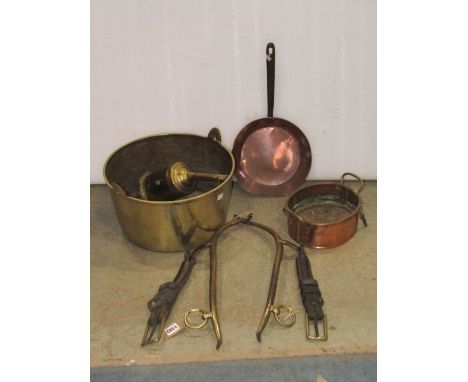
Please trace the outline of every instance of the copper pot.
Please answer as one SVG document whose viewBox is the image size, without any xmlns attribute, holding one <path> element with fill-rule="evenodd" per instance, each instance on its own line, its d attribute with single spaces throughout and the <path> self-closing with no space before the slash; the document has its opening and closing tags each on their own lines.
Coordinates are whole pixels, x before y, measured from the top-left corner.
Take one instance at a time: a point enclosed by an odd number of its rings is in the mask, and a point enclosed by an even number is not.
<svg viewBox="0 0 468 382">
<path fill-rule="evenodd" d="M 310 248 L 323 249 L 336 247 L 346 242 L 356 233 L 359 216 L 366 227 L 368 225 L 362 210 L 362 202 L 359 194 L 364 186 L 364 181 L 358 176 L 352 173 L 343 173 L 340 183 L 328 182 L 317 183 L 301 189 L 290 196 L 287 201 L 284 210 L 288 220 L 288 231 L 291 238 L 303 245 Z M 344 178 L 348 175 L 352 176 L 360 181 L 360 187 L 355 191 L 344 185 Z"/>
</svg>

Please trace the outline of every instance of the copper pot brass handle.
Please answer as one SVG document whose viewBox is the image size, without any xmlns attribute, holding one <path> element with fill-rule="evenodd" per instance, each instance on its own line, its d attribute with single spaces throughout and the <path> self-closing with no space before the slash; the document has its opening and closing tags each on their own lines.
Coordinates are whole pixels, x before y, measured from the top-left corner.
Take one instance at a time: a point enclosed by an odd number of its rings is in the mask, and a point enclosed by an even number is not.
<svg viewBox="0 0 468 382">
<path fill-rule="evenodd" d="M 353 177 L 357 179 L 361 184 L 357 191 L 356 190 L 356 194 L 360 197 L 360 195 L 359 195 L 361 191 L 364 187 L 364 182 L 362 178 L 355 174 L 350 172 L 347 172 L 343 174 L 341 178 L 341 184 L 344 184 L 344 177 L 348 175 Z M 362 221 L 365 227 L 367 227 L 368 226 L 367 221 L 363 212 L 363 209 L 361 205 L 361 209 L 359 214 Z"/>
<path fill-rule="evenodd" d="M 301 237 L 301 231 L 303 231 L 303 235 L 309 239 L 306 240 L 310 240 L 310 239 L 314 234 L 314 227 L 308 223 L 304 221 L 304 219 L 298 214 L 293 210 L 292 210 L 288 207 L 284 207 L 283 210 L 288 220 L 288 226 L 293 224 L 295 219 L 299 222 L 296 225 L 296 229 L 297 229 L 296 233 L 297 237 Z"/>
<path fill-rule="evenodd" d="M 288 208 L 284 207 L 283 210 L 283 211 L 288 218 L 291 217 L 293 217 L 297 219 L 303 224 L 307 224 L 302 218 L 301 216 L 300 216 L 294 211 Z"/>
<path fill-rule="evenodd" d="M 345 178 L 346 175 L 351 176 L 353 177 L 359 181 L 361 185 L 356 192 L 358 195 L 364 187 L 364 182 L 362 178 L 355 174 L 350 172 L 345 172 L 341 177 L 341 184 L 344 184 Z"/>
</svg>

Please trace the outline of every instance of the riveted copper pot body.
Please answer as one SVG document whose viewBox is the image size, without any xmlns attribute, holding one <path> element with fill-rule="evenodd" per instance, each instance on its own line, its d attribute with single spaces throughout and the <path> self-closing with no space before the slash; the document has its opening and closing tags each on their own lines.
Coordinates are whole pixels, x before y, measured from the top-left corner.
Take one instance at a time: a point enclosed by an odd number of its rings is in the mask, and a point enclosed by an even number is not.
<svg viewBox="0 0 468 382">
<path fill-rule="evenodd" d="M 210 133 L 209 137 L 186 134 L 167 134 L 151 136 L 134 141 L 120 148 L 109 157 L 104 168 L 105 180 L 110 189 L 115 210 L 123 233 L 133 242 L 147 249 L 164 252 L 182 251 L 194 248 L 208 241 L 217 229 L 225 222 L 232 191 L 232 179 L 235 168 L 234 158 L 231 152 L 221 145 L 219 135 Z M 145 172 L 161 170 L 180 160 L 196 171 L 211 173 L 228 174 L 225 180 L 218 184 L 200 182 L 198 191 L 184 198 L 171 201 L 154 201 L 142 200 L 139 196 L 139 179 Z"/>
<path fill-rule="evenodd" d="M 363 220 L 364 225 L 368 226 L 362 211 L 362 203 L 359 194 L 363 186 L 363 180 L 352 173 L 345 173 L 342 177 L 342 183 L 324 182 L 311 185 L 301 189 L 289 197 L 286 203 L 284 210 L 287 216 L 288 228 L 289 235 L 296 241 L 305 246 L 310 248 L 323 249 L 336 247 L 344 243 L 353 237 L 357 230 L 359 217 Z M 315 221 L 306 219 L 299 211 L 302 209 L 307 209 L 309 203 L 317 200 L 322 200 L 323 202 L 320 208 L 327 210 L 327 203 L 330 203 L 330 210 L 338 208 L 339 214 L 323 215 L 325 218 Z M 343 184 L 345 175 L 353 175 L 361 181 L 361 186 L 356 192 Z"/>
</svg>

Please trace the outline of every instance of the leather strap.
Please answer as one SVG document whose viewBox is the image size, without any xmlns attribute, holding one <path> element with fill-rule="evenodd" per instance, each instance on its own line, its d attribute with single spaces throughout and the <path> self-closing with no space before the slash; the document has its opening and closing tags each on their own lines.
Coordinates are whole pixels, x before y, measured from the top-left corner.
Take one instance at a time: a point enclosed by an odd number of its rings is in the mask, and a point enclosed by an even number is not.
<svg viewBox="0 0 468 382">
<path fill-rule="evenodd" d="M 187 281 L 195 264 L 197 255 L 206 248 L 210 248 L 210 252 L 216 253 L 216 244 L 217 238 L 223 230 L 233 225 L 241 223 L 255 226 L 272 234 L 277 245 L 277 252 L 275 256 L 275 264 L 273 268 L 266 309 L 257 333 L 257 340 L 265 326 L 272 308 L 275 295 L 282 254 L 284 245 L 297 249 L 296 267 L 303 304 L 309 319 L 316 322 L 325 319 L 322 307 L 324 303 L 317 281 L 313 277 L 309 260 L 305 252 L 304 246 L 299 246 L 286 240 L 281 239 L 275 231 L 268 227 L 251 221 L 251 214 L 246 218 L 235 217 L 233 221 L 227 223 L 218 230 L 213 240 L 195 249 L 185 253 L 185 257 L 174 280 L 163 284 L 159 288 L 157 293 L 147 303 L 150 312 L 145 333 L 143 337 L 142 346 L 160 340 L 162 335 L 162 327 L 170 314 L 180 292 Z M 157 340 L 151 340 L 158 325 L 161 325 Z M 210 269 L 210 295 L 212 297 L 211 276 L 212 272 Z M 213 286 L 216 290 L 216 280 Z M 210 308 L 212 306 L 210 296 Z M 216 303 L 214 309 L 216 312 Z"/>
<path fill-rule="evenodd" d="M 324 316 L 322 307 L 324 304 L 317 280 L 313 278 L 309 259 L 305 253 L 304 246 L 300 246 L 296 259 L 296 268 L 303 305 L 309 318 L 310 319 L 318 321 L 323 320 Z"/>
<path fill-rule="evenodd" d="M 173 281 L 167 282 L 160 285 L 157 293 L 149 300 L 147 304 L 150 314 L 144 336 L 141 345 L 143 346 L 152 342 L 152 338 L 158 325 L 163 325 L 170 314 L 180 292 L 187 281 L 195 264 L 195 258 L 194 253 L 189 251 L 185 253 L 185 258 L 181 265 L 177 274 Z M 159 335 L 157 341 L 161 340 Z"/>
</svg>

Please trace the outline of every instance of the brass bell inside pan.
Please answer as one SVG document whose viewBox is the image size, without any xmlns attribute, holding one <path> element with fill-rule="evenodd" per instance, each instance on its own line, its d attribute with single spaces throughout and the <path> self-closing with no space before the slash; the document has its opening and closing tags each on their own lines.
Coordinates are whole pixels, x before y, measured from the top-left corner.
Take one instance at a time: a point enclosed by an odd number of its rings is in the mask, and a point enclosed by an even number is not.
<svg viewBox="0 0 468 382">
<path fill-rule="evenodd" d="M 199 172 L 194 172 L 183 162 L 175 162 L 166 169 L 154 172 L 146 172 L 139 178 L 139 189 L 141 198 L 145 200 L 156 201 L 170 201 L 190 194 L 195 191 L 198 180 L 221 182 L 227 178 L 227 175 L 219 174 L 214 174 Z"/>
</svg>

